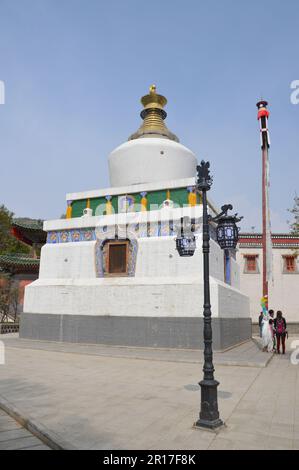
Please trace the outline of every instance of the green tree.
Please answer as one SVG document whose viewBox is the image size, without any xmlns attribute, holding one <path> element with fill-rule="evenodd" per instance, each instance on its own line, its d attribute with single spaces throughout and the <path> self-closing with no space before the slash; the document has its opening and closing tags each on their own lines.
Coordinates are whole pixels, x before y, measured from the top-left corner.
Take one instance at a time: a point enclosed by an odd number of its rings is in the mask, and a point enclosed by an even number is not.
<svg viewBox="0 0 299 470">
<path fill-rule="evenodd" d="M 12 224 L 13 216 L 14 214 L 7 209 L 4 205 L 0 205 L 0 254 L 17 253 L 30 253 L 30 247 L 16 239 L 11 233 Z"/>
<path fill-rule="evenodd" d="M 294 204 L 292 209 L 289 209 L 289 212 L 293 214 L 293 220 L 290 224 L 291 233 L 299 236 L 299 197 L 296 195 L 294 199 Z"/>
</svg>

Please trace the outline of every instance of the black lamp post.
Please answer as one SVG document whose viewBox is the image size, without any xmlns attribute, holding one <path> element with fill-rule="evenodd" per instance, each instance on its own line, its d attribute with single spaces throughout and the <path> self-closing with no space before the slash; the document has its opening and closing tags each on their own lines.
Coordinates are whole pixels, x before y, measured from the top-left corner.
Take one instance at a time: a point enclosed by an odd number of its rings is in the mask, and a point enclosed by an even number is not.
<svg viewBox="0 0 299 470">
<path fill-rule="evenodd" d="M 225 205 L 221 207 L 222 212 L 214 218 L 208 216 L 207 192 L 210 188 L 212 184 L 212 178 L 209 171 L 210 163 L 202 161 L 197 167 L 197 174 L 196 189 L 202 193 L 203 217 L 203 242 L 202 246 L 203 258 L 204 284 L 204 303 L 203 307 L 204 325 L 204 364 L 203 369 L 204 375 L 203 379 L 199 384 L 201 388 L 201 408 L 199 418 L 195 424 L 196 427 L 202 428 L 215 429 L 222 425 L 223 423 L 219 416 L 217 394 L 217 388 L 219 383 L 214 377 L 214 373 L 212 343 L 212 332 L 210 294 L 209 269 L 210 234 L 209 227 L 209 222 L 213 221 L 217 223 L 217 240 L 222 249 L 231 249 L 236 247 L 238 240 L 238 229 L 235 223 L 242 219 L 235 216 L 227 215 L 228 210 L 232 209 L 232 205 Z M 184 236 L 184 230 L 181 229 L 181 234 L 176 240 L 177 250 L 181 256 L 187 256 L 182 249 Z M 195 237 L 192 245 L 193 255 L 195 250 Z M 190 234 L 186 239 L 191 239 Z"/>
</svg>

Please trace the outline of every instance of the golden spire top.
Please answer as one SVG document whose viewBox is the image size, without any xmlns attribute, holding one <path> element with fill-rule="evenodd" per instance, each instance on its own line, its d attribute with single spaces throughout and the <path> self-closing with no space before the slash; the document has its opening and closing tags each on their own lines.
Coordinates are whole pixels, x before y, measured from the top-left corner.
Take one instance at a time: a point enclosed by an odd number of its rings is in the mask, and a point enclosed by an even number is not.
<svg viewBox="0 0 299 470">
<path fill-rule="evenodd" d="M 167 103 L 167 99 L 162 95 L 156 94 L 156 85 L 152 84 L 149 89 L 149 93 L 141 98 L 141 102 L 144 108 L 141 112 L 140 115 L 143 120 L 142 124 L 138 131 L 130 136 L 128 140 L 131 140 L 144 137 L 157 137 L 170 139 L 178 142 L 180 140 L 174 134 L 169 131 L 164 122 L 167 114 L 163 108 Z"/>
<path fill-rule="evenodd" d="M 156 93 L 156 85 L 152 84 L 149 88 L 149 94 L 146 95 L 141 98 L 141 102 L 145 109 L 156 108 L 163 109 L 164 107 L 167 103 L 167 99 L 163 96 Z"/>
</svg>

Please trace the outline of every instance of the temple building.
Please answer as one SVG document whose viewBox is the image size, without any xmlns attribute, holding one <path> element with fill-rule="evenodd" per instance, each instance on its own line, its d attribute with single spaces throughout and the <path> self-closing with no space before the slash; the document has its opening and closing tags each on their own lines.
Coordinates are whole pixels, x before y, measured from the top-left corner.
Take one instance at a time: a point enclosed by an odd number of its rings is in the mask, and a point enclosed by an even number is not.
<svg viewBox="0 0 299 470">
<path fill-rule="evenodd" d="M 43 231 L 43 222 L 38 220 L 30 219 L 23 219 L 19 218 L 13 220 L 11 232 L 18 240 L 31 247 L 31 254 L 17 253 L 8 253 L 0 255 L 0 274 L 2 278 L 0 281 L 3 287 L 7 283 L 8 279 L 13 286 L 19 290 L 19 298 L 18 313 L 21 313 L 23 306 L 24 292 L 25 286 L 29 284 L 38 278 L 40 261 L 39 258 L 39 254 L 41 247 L 46 241 L 47 234 Z"/>
<path fill-rule="evenodd" d="M 127 141 L 111 152 L 108 158 L 111 187 L 67 194 L 66 219 L 45 221 L 43 229 L 47 234 L 47 241 L 41 251 L 39 278 L 26 287 L 24 309 L 21 324 L 21 337 L 59 341 L 154 347 L 201 348 L 203 343 L 203 328 L 202 217 L 201 196 L 194 190 L 197 160 L 193 152 L 179 142 L 178 137 L 165 126 L 167 100 L 152 85 L 148 94 L 142 97 L 141 126 Z M 234 251 L 224 254 L 215 240 L 213 225 L 211 228 L 210 274 L 214 343 L 215 349 L 224 349 L 252 337 L 248 297 L 240 291 L 240 277 Z M 175 239 L 182 218 L 189 216 L 197 239 L 197 248 L 193 257 L 181 258 L 176 250 Z M 209 212 L 214 215 L 220 212 L 209 199 Z"/>
<path fill-rule="evenodd" d="M 280 310 L 282 311 L 288 323 L 288 331 L 291 333 L 299 333 L 299 305 L 295 293 L 299 285 L 299 259 L 298 255 L 299 243 L 299 236 L 291 233 L 272 233 L 272 248 L 273 282 L 269 282 L 269 308 L 275 311 Z M 262 233 L 241 233 L 240 236 L 237 254 L 237 260 L 240 266 L 240 285 L 243 292 L 247 294 L 250 299 L 250 313 L 253 323 L 257 323 L 260 310 L 260 303 L 262 280 Z"/>
</svg>

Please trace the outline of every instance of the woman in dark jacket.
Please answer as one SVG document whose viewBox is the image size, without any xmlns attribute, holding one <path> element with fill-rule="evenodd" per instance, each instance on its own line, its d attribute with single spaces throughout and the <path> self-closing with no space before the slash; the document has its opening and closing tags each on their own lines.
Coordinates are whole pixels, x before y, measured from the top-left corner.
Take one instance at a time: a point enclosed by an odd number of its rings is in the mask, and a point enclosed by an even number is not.
<svg viewBox="0 0 299 470">
<path fill-rule="evenodd" d="M 287 326 L 285 318 L 282 316 L 282 312 L 281 311 L 277 311 L 277 315 L 274 321 L 274 325 L 275 333 L 277 340 L 277 353 L 280 354 L 280 343 L 282 346 L 282 353 L 285 354 L 285 340 L 287 333 Z"/>
</svg>

